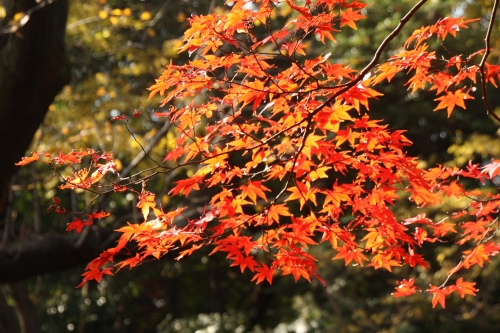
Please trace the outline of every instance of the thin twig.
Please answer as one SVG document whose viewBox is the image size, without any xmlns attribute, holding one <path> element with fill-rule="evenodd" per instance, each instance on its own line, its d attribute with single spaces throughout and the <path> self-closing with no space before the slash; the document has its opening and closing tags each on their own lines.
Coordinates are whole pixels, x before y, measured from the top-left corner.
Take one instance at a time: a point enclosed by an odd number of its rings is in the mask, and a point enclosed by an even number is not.
<svg viewBox="0 0 500 333">
<path fill-rule="evenodd" d="M 141 38 L 142 43 L 143 42 L 145 41 L 147 37 L 149 32 L 154 26 L 161 18 L 166 10 L 171 1 L 172 0 L 166 0 L 156 14 L 154 18 L 150 21 L 143 34 Z"/>
<path fill-rule="evenodd" d="M 400 21 L 398 25 L 382 42 L 377 49 L 372 59 L 357 75 L 353 80 L 346 84 L 346 86 L 335 93 L 319 106 L 306 118 L 302 122 L 306 121 L 309 117 L 310 120 L 316 114 L 332 102 L 339 96 L 353 87 L 361 81 L 362 81 L 366 74 L 368 74 L 370 70 L 374 68 L 380 59 L 384 50 L 387 46 L 400 32 L 403 28 L 410 20 L 413 16 L 428 0 L 420 0 Z"/>
<path fill-rule="evenodd" d="M 162 168 L 163 166 L 158 163 L 158 162 L 148 155 L 150 148 L 151 150 L 153 146 L 152 145 L 148 145 L 146 148 L 139 142 L 135 135 L 128 126 L 128 125 L 126 122 L 124 125 L 127 130 L 134 140 L 139 146 L 142 151 L 143 155 L 149 159 L 154 163 L 156 164 L 158 168 Z M 148 148 L 149 148 L 149 150 L 145 149 Z M 164 123 L 167 124 L 169 123 Z M 159 141 L 159 136 L 158 139 Z"/>
<path fill-rule="evenodd" d="M 82 19 L 79 20 L 67 25 L 66 30 L 71 30 L 79 26 L 94 22 L 101 20 L 102 19 L 98 16 L 91 16 L 93 17 L 89 17 Z"/>
<path fill-rule="evenodd" d="M 490 45 L 491 34 L 499 2 L 499 0 L 495 0 L 492 11 L 485 39 L 485 46 L 486 48 L 482 58 L 479 66 L 481 79 L 482 94 L 482 98 L 487 110 L 487 114 L 492 116 L 496 120 L 500 123 L 500 117 L 495 114 L 490 105 L 487 97 L 486 84 L 485 70 L 486 62 L 487 58 L 491 52 L 491 43 Z"/>
<path fill-rule="evenodd" d="M 47 5 L 51 4 L 57 0 L 47 0 L 39 3 L 26 11 L 26 13 L 17 21 L 13 24 L 2 29 L 0 29 L 0 35 L 5 34 L 9 34 L 17 32 L 19 29 L 26 25 L 29 20 L 34 12 L 41 9 Z"/>
<path fill-rule="evenodd" d="M 499 219 L 497 218 L 489 225 L 487 230 L 483 234 L 481 239 L 476 242 L 476 245 L 467 256 L 459 262 L 447 276 L 447 277 L 443 283 L 439 286 L 439 290 L 440 289 L 444 288 L 450 279 L 452 275 L 454 275 L 461 267 L 462 263 L 468 260 L 476 251 L 480 243 L 482 243 L 485 238 L 491 229 L 491 226 Z"/>
<path fill-rule="evenodd" d="M 167 120 L 162 127 L 155 135 L 147 144 L 143 151 L 137 155 L 135 157 L 130 163 L 120 174 L 121 177 L 127 177 L 132 170 L 142 159 L 148 155 L 148 154 L 153 148 L 168 131 L 171 127 L 171 123 Z"/>
<path fill-rule="evenodd" d="M 32 180 L 33 188 L 34 222 L 34 232 L 37 237 L 41 236 L 40 235 L 41 225 L 41 217 L 40 198 L 38 190 L 38 186 L 39 182 L 37 178 L 38 178 L 38 174 L 36 164 L 32 164 Z M 45 131 L 45 127 L 42 122 L 39 129 L 39 135 L 36 142 L 34 146 L 38 148 L 44 135 Z"/>
</svg>

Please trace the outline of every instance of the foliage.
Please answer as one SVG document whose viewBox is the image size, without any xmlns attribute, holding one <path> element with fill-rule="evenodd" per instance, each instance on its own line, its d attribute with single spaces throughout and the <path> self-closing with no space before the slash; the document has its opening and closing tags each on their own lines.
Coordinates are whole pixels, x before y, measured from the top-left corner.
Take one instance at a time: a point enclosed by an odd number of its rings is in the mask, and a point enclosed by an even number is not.
<svg viewBox="0 0 500 333">
<path fill-rule="evenodd" d="M 313 35 L 322 43 L 357 27 L 358 21 L 364 18 L 365 3 L 357 1 L 287 1 L 281 3 L 234 1 L 230 12 L 191 17 L 181 50 L 195 56 L 188 64 L 178 65 L 170 62 L 150 90 L 150 96 L 162 95 L 161 107 L 169 107 L 167 112 L 151 112 L 155 118 L 165 118 L 177 131 L 175 142 L 161 163 L 154 161 L 152 166 L 130 177 L 121 177 L 112 154 L 91 149 L 52 155 L 38 152 L 18 163 L 23 165 L 41 158 L 62 176 L 62 189 L 89 191 L 97 197 L 114 192 L 128 192 L 136 196 L 145 222 L 118 228 L 121 235 L 118 245 L 105 251 L 87 266 L 82 284 L 125 267 L 135 267 L 149 257 L 159 258 L 176 250 L 178 260 L 212 244 L 212 253 L 222 252 L 243 272 L 248 269 L 256 283 L 272 282 L 276 275 L 292 275 L 295 280 L 315 278 L 321 282 L 312 248 L 328 244 L 336 252 L 332 259 L 390 271 L 401 266 L 428 268 L 433 258 L 423 257 L 426 249 L 438 243 L 458 244 L 463 254 L 437 285 L 421 287 L 413 277 L 398 283 L 394 296 L 407 296 L 423 291 L 432 296 L 432 305 L 445 307 L 445 298 L 453 292 L 462 297 L 476 294 L 475 282 L 465 281 L 459 274 L 475 266 L 483 267 L 499 250 L 496 238 L 498 199 L 494 178 L 499 174 L 500 162 L 495 160 L 482 167 L 472 163 L 464 168 L 439 166 L 422 169 L 418 160 L 404 153 L 411 143 L 402 130 L 394 130 L 371 118 L 368 111 L 371 101 L 382 95 L 377 89 L 406 72 L 409 76 L 406 86 L 412 94 L 424 90 L 435 93 L 435 111 L 446 110 L 449 118 L 457 107 L 465 109 L 467 100 L 475 98 L 475 86 L 479 86 L 486 101 L 486 83 L 497 84 L 499 67 L 486 62 L 490 47 L 464 55 L 450 53 L 444 42 L 475 21 L 448 17 L 414 31 L 401 49 L 382 64 L 376 66 L 384 49 L 425 1 L 421 1 L 402 18 L 399 26 L 384 40 L 368 65 L 359 70 L 331 59 L 331 52 L 309 57 L 307 43 Z M 185 214 L 186 207 L 161 208 L 148 186 L 155 174 L 185 174 L 169 191 L 170 197 L 188 197 L 202 191 L 213 193 L 197 219 Z M 392 208 L 399 200 L 408 199 L 417 207 L 437 207 L 454 198 L 464 199 L 462 205 L 442 219 L 433 220 L 422 212 L 409 216 L 397 216 Z M 90 203 L 83 213 L 75 214 L 67 229 L 79 230 L 109 213 L 93 212 Z M 283 8 L 293 13 L 285 23 L 272 18 Z M 126 247 L 131 241 L 137 244 L 130 258 L 114 260 L 130 250 Z M 474 189 L 478 182 L 491 187 L 488 191 Z M 70 167 L 71 173 L 63 178 L 60 166 Z M 54 209 L 62 212 L 66 209 L 55 198 Z M 487 102 L 486 112 L 498 119 Z M 123 115 L 114 118 L 127 124 L 128 119 Z M 477 183 L 460 182 L 464 177 Z"/>
</svg>

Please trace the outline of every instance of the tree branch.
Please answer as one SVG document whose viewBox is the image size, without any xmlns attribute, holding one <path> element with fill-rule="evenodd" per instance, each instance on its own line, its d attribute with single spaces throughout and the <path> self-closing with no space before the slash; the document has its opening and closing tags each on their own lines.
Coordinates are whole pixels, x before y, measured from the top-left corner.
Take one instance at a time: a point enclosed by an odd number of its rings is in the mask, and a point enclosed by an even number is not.
<svg viewBox="0 0 500 333">
<path fill-rule="evenodd" d="M 485 39 L 485 52 L 482 58 L 479 66 L 480 70 L 481 81 L 482 93 L 482 98 L 487 110 L 487 114 L 492 116 L 496 121 L 500 122 L 500 117 L 494 113 L 488 100 L 486 88 L 486 83 L 487 85 L 485 74 L 485 69 L 486 61 L 488 57 L 491 52 L 491 43 L 490 45 L 491 34 L 496 14 L 498 8 L 499 0 L 495 0 L 492 11 L 490 20 Z"/>
<path fill-rule="evenodd" d="M 330 97 L 313 111 L 308 118 L 305 118 L 302 122 L 312 118 L 316 114 L 325 107 L 336 99 L 340 95 L 347 91 L 363 80 L 366 74 L 368 74 L 370 70 L 374 68 L 380 59 L 382 53 L 389 43 L 400 33 L 403 28 L 410 20 L 414 15 L 428 0 L 420 0 L 400 21 L 398 25 L 382 42 L 377 49 L 372 59 L 358 74 L 354 79 L 346 84 L 343 88 L 339 90 Z"/>
<path fill-rule="evenodd" d="M 89 234 L 79 247 L 75 246 L 80 235 L 75 233 L 71 234 L 45 234 L 42 239 L 21 243 L 17 243 L 0 248 L 0 284 L 17 281 L 41 274 L 53 272 L 86 264 L 97 256 L 110 245 L 109 243 L 119 236 L 112 227 L 104 229 L 97 227 L 92 227 Z"/>
</svg>

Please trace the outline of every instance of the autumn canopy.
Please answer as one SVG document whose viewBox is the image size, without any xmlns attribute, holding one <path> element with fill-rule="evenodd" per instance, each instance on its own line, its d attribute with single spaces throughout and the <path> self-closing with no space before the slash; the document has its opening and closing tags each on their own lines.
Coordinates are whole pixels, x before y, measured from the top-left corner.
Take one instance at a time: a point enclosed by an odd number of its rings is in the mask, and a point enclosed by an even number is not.
<svg viewBox="0 0 500 333">
<path fill-rule="evenodd" d="M 161 110 L 152 114 L 170 123 L 177 133 L 175 144 L 153 168 L 122 178 L 117 170 L 112 153 L 92 150 L 61 153 L 56 157 L 39 151 L 21 161 L 20 165 L 39 160 L 51 165 L 62 180 L 61 189 L 92 192 L 97 197 L 113 192 L 131 193 L 137 197 L 144 222 L 129 224 L 117 230 L 121 235 L 118 243 L 87 265 L 82 283 L 140 264 L 145 260 L 172 252 L 180 259 L 203 247 L 226 254 L 232 266 L 251 271 L 255 282 L 271 282 L 279 275 L 292 275 L 294 279 L 322 280 L 309 249 L 327 243 L 337 252 L 333 260 L 390 271 L 397 266 L 428 267 L 433 258 L 423 256 L 425 247 L 436 242 L 459 245 L 463 254 L 439 285 L 421 286 L 416 278 L 406 279 L 395 286 L 395 298 L 423 291 L 432 295 L 432 305 L 445 307 L 445 297 L 453 292 L 463 297 L 477 293 L 474 281 L 466 281 L 460 273 L 476 265 L 483 267 L 500 249 L 496 232 L 500 199 L 494 180 L 500 173 L 500 159 L 483 166 L 470 164 L 464 168 L 437 166 L 423 169 L 417 158 L 407 155 L 405 148 L 413 145 L 402 130 L 393 130 L 381 121 L 370 118 L 370 102 L 380 96 L 379 87 L 390 84 L 393 77 L 405 75 L 409 94 L 425 90 L 435 94 L 435 111 L 451 114 L 458 108 L 466 109 L 468 99 L 484 98 L 484 110 L 469 111 L 489 113 L 494 121 L 500 120 L 488 104 L 487 85 L 496 86 L 500 75 L 500 66 L 488 63 L 489 35 L 495 14 L 491 15 L 485 48 L 470 54 L 443 53 L 445 40 L 453 38 L 475 21 L 449 16 L 414 31 L 396 53 L 386 60 L 382 56 L 384 50 L 426 1 L 419 1 L 401 20 L 361 70 L 334 57 L 334 51 L 309 57 L 310 39 L 335 41 L 337 35 L 356 30 L 358 21 L 365 18 L 367 3 L 355 0 L 258 1 L 235 0 L 228 13 L 192 16 L 180 52 L 190 53 L 190 62 L 183 65 L 167 64 L 162 74 L 150 88 L 150 97 L 161 95 Z M 170 198 L 196 195 L 197 191 L 209 191 L 212 200 L 201 204 L 197 217 L 185 214 L 185 207 L 162 207 L 147 187 L 157 174 L 183 174 L 168 191 Z M 109 214 L 109 210 L 99 211 L 70 212 L 54 197 L 53 211 L 73 215 L 67 230 L 79 231 Z M 467 198 L 467 204 L 438 221 L 427 217 L 425 208 L 440 205 L 445 198 Z M 411 203 L 419 212 L 413 216 L 400 216 L 392 209 L 395 203 L 403 200 Z M 294 13 L 286 23 L 275 19 L 276 11 L 285 6 Z M 114 119 L 127 126 L 127 116 L 121 115 Z M 195 165 L 195 173 L 185 171 Z"/>
</svg>

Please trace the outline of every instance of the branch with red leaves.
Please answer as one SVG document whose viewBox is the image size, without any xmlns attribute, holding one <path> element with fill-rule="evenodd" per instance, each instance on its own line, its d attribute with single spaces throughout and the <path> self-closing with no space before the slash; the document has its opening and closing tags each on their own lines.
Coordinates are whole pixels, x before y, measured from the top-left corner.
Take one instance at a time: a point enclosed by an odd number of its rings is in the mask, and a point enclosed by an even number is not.
<svg viewBox="0 0 500 333">
<path fill-rule="evenodd" d="M 92 191 L 98 197 L 111 192 L 128 192 L 137 196 L 143 222 L 131 223 L 117 230 L 121 235 L 117 245 L 108 249 L 88 264 L 82 283 L 101 278 L 125 267 L 133 268 L 151 256 L 157 259 L 172 251 L 179 251 L 178 260 L 206 246 L 213 246 L 212 253 L 223 252 L 235 267 L 253 272 L 253 281 L 271 283 L 277 275 L 292 275 L 295 280 L 315 278 L 323 282 L 309 249 L 326 242 L 336 252 L 332 259 L 390 271 L 395 267 L 406 266 L 427 268 L 432 258 L 423 257 L 425 247 L 436 242 L 454 242 L 461 248 L 463 256 L 441 285 L 419 288 L 413 279 L 400 282 L 394 294 L 397 298 L 424 291 L 432 295 L 432 305 L 445 307 L 445 297 L 454 292 L 463 297 L 477 293 L 473 282 L 466 282 L 457 275 L 475 265 L 482 266 L 498 253 L 500 246 L 495 235 L 500 198 L 496 193 L 466 188 L 460 180 L 467 178 L 492 184 L 499 173 L 498 160 L 482 168 L 472 164 L 463 169 L 439 166 L 428 169 L 421 169 L 417 159 L 406 154 L 405 148 L 412 144 L 403 131 L 391 130 L 379 120 L 370 119 L 369 103 L 382 94 L 375 88 L 403 72 L 408 76 L 407 88 L 413 93 L 422 90 L 435 91 L 437 104 L 434 111 L 445 110 L 450 117 L 457 107 L 465 109 L 480 75 L 482 87 L 500 78 L 500 67 L 485 63 L 489 48 L 489 28 L 487 36 L 487 48 L 468 55 L 456 55 L 438 60 L 428 40 L 435 37 L 442 42 L 476 20 L 447 17 L 413 32 L 399 52 L 378 66 L 383 51 L 426 1 L 419 1 L 380 45 L 370 62 L 361 71 L 332 59 L 331 54 L 315 55 L 306 46 L 306 36 L 314 35 L 323 43 L 350 29 L 356 29 L 356 22 L 364 18 L 362 11 L 367 5 L 361 1 L 331 0 L 307 1 L 303 4 L 286 0 L 278 5 L 289 7 L 294 14 L 279 28 L 272 20 L 277 3 L 265 0 L 248 7 L 248 1 L 238 0 L 227 13 L 192 17 L 181 50 L 198 55 L 185 65 L 168 64 L 162 74 L 150 88 L 151 96 L 160 95 L 169 110 L 155 115 L 167 118 L 176 133 L 175 147 L 166 153 L 164 161 L 137 174 L 122 178 L 116 169 L 111 153 L 90 150 L 52 156 L 38 152 L 20 161 L 21 165 L 42 159 L 62 175 L 58 168 L 70 168 L 71 175 L 63 178 L 61 189 Z M 197 219 L 184 214 L 186 207 L 158 205 L 156 194 L 147 189 L 147 181 L 159 173 L 178 173 L 185 177 L 177 178 L 168 195 L 181 201 L 209 188 L 215 194 L 200 206 L 203 210 Z M 417 208 L 438 207 L 450 197 L 466 198 L 468 206 L 440 221 L 433 221 L 422 211 L 416 216 L 403 218 L 395 214 L 393 208 L 398 201 L 409 199 Z M 84 213 L 87 218 L 76 217 L 67 228 L 79 232 L 105 213 Z M 139 250 L 126 259 L 115 262 L 130 242 Z M 479 66 L 472 63 L 472 58 L 480 54 L 484 56 Z M 277 67 L 275 59 L 286 60 L 282 68 Z M 65 212 L 55 201 L 53 209 Z"/>
</svg>

